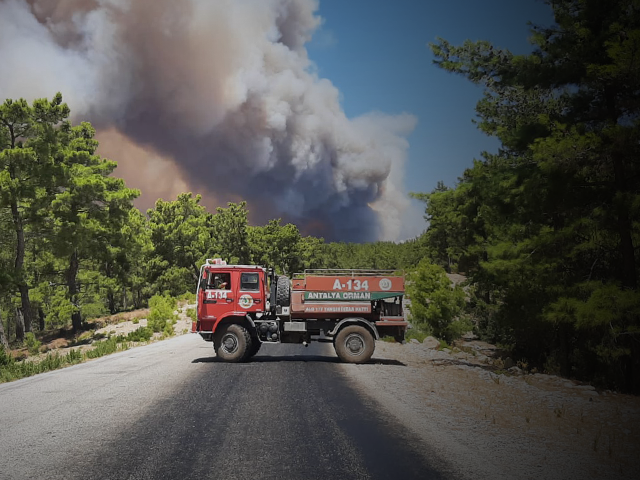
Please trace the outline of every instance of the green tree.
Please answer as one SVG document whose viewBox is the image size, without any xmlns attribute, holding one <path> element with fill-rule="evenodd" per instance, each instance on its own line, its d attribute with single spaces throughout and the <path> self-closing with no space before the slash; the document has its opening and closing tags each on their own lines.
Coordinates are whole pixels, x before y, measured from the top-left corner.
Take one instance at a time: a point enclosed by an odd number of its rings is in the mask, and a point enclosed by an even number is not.
<svg viewBox="0 0 640 480">
<path fill-rule="evenodd" d="M 0 315 L 8 310 L 6 308 L 10 301 L 14 283 L 12 278 L 13 270 L 13 259 L 12 252 L 15 252 L 15 238 L 9 210 L 4 209 L 0 209 Z M 3 317 L 7 323 L 7 328 L 4 332 L 9 332 L 9 319 L 6 313 Z M 6 333 L 6 338 L 8 342 L 8 333 Z"/>
<path fill-rule="evenodd" d="M 119 280 L 124 290 L 122 308 L 127 310 L 127 289 L 131 290 L 132 303 L 135 308 L 141 308 L 144 300 L 152 295 L 151 282 L 149 264 L 153 256 L 154 251 L 149 224 L 146 217 L 137 209 L 133 208 L 129 212 L 129 219 L 123 226 L 121 232 L 123 236 L 123 250 L 118 256 L 124 264 L 118 272 L 122 276 Z"/>
<path fill-rule="evenodd" d="M 449 271 L 455 270 L 464 245 L 458 245 L 457 239 L 459 235 L 460 225 L 458 218 L 455 199 L 456 190 L 451 189 L 439 181 L 436 188 L 430 194 L 416 193 L 411 194 L 414 198 L 424 201 L 427 205 L 425 219 L 429 224 L 427 235 L 429 239 L 428 243 L 433 249 L 432 258 Z"/>
<path fill-rule="evenodd" d="M 51 206 L 53 219 L 52 238 L 52 246 L 57 254 L 67 259 L 65 278 L 67 290 L 67 298 L 73 307 L 72 320 L 74 331 L 80 330 L 82 326 L 82 318 L 81 285 L 78 278 L 82 260 L 100 258 L 109 248 L 110 242 L 113 238 L 113 232 L 118 230 L 127 222 L 133 199 L 139 195 L 139 191 L 127 188 L 122 179 L 110 176 L 116 166 L 116 162 L 104 159 L 94 153 L 99 143 L 94 139 L 95 131 L 89 123 L 84 122 L 69 131 L 61 153 L 62 157 L 60 168 L 64 181 L 59 187 Z"/>
<path fill-rule="evenodd" d="M 480 129 L 499 138 L 503 145 L 497 154 L 483 154 L 484 159 L 469 169 L 454 190 L 463 194 L 453 203 L 462 215 L 459 220 L 441 217 L 444 227 L 454 228 L 481 216 L 473 226 L 474 238 L 465 238 L 463 252 L 474 260 L 470 273 L 496 308 L 496 317 L 521 353 L 538 360 L 557 359 L 564 373 L 603 379 L 633 391 L 640 390 L 638 259 L 636 251 L 640 234 L 640 206 L 638 150 L 640 107 L 640 61 L 636 52 L 640 43 L 640 5 L 637 1 L 549 0 L 557 24 L 550 28 L 533 27 L 533 40 L 536 50 L 530 55 L 517 56 L 484 42 L 467 42 L 456 48 L 443 39 L 432 47 L 440 67 L 463 75 L 486 90 L 477 108 Z M 594 310 L 604 312 L 612 297 L 620 300 L 614 315 L 588 314 Z M 435 240 L 433 248 L 443 249 Z"/>
<path fill-rule="evenodd" d="M 0 106 L 0 209 L 9 209 L 11 213 L 12 225 L 15 236 L 14 260 L 11 277 L 20 297 L 25 330 L 30 333 L 33 317 L 24 263 L 26 248 L 25 227 L 37 217 L 39 208 L 46 204 L 52 190 L 51 183 L 54 160 L 50 147 L 55 133 L 55 127 L 66 119 L 69 113 L 67 105 L 62 103 L 62 96 L 58 94 L 50 101 L 41 98 L 30 105 L 23 99 L 17 101 L 7 100 Z M 66 123 L 60 128 L 67 128 Z"/>
<path fill-rule="evenodd" d="M 325 268 L 326 264 L 326 259 L 324 255 L 324 240 L 325 239 L 311 236 L 300 237 L 298 245 L 298 263 L 294 270 L 298 271 L 302 271 L 306 269 L 314 269 Z"/>
<path fill-rule="evenodd" d="M 5 351 L 9 349 L 8 339 L 5 333 L 4 324 L 2 317 L 2 311 L 0 308 L 0 349 L 4 349 L 4 351 Z"/>
<path fill-rule="evenodd" d="M 229 202 L 227 208 L 218 207 L 212 221 L 213 231 L 213 250 L 220 257 L 229 263 L 238 264 L 248 264 L 251 260 L 251 254 L 248 237 L 248 212 L 246 206 L 246 201 L 236 203 Z"/>
<path fill-rule="evenodd" d="M 151 233 L 144 216 L 138 209 L 132 208 L 127 213 L 127 218 L 117 217 L 111 217 L 105 225 L 105 232 L 106 248 L 98 253 L 96 257 L 96 270 L 100 273 L 98 280 L 101 296 L 106 296 L 108 308 L 111 314 L 127 307 L 127 289 L 131 290 L 134 304 L 140 305 L 142 296 L 148 296 L 150 292 L 145 288 L 148 269 L 146 267 L 152 252 Z"/>
<path fill-rule="evenodd" d="M 299 269 L 302 265 L 300 258 L 300 245 L 301 237 L 298 229 L 294 224 L 280 225 L 281 219 L 275 219 L 269 221 L 266 226 L 248 227 L 248 240 L 252 254 L 253 262 L 260 265 L 274 267 L 281 273 L 290 274 Z M 311 248 L 310 244 L 306 245 Z"/>
<path fill-rule="evenodd" d="M 147 211 L 151 236 L 151 241 L 154 247 L 155 257 L 150 263 L 149 268 L 153 272 L 158 291 L 178 295 L 192 289 L 198 277 L 200 264 L 205 260 L 206 255 L 214 241 L 212 237 L 213 228 L 212 215 L 200 204 L 201 196 L 197 194 L 194 198 L 191 193 L 183 193 L 174 201 L 165 201 L 161 199 L 157 201 L 154 208 Z"/>
</svg>

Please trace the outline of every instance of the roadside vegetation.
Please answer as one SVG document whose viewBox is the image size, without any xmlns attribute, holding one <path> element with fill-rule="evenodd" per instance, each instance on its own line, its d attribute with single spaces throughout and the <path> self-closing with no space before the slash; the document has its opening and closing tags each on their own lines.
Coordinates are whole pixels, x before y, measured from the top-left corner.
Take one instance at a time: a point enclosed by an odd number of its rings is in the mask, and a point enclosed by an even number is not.
<svg viewBox="0 0 640 480">
<path fill-rule="evenodd" d="M 184 193 L 171 201 L 160 200 L 144 214 L 132 205 L 139 192 L 126 187 L 123 180 L 112 175 L 117 163 L 98 156 L 94 129 L 89 123 L 70 124 L 70 112 L 60 93 L 50 100 L 8 100 L 0 106 L 0 343 L 3 347 L 3 371 L 11 364 L 8 348 L 22 346 L 35 353 L 44 334 L 53 331 L 83 333 L 95 318 L 150 306 L 154 311 L 148 325 L 126 341 L 139 341 L 154 332 L 169 332 L 172 327 L 173 298 L 195 289 L 199 266 L 207 258 L 221 257 L 231 263 L 268 265 L 287 275 L 310 268 L 365 268 L 407 271 L 412 327 L 408 335 L 419 340 L 430 334 L 449 344 L 469 329 L 535 369 L 640 394 L 640 294 L 638 286 L 640 230 L 640 106 L 639 13 L 636 1 L 588 2 L 556 0 L 548 3 L 555 13 L 556 26 L 532 28 L 533 54 L 518 56 L 480 40 L 456 46 L 442 38 L 431 46 L 437 67 L 464 77 L 485 89 L 483 99 L 477 104 L 478 128 L 502 142 L 497 153 L 483 152 L 451 187 L 441 183 L 431 192 L 413 194 L 425 203 L 425 233 L 404 243 L 379 242 L 359 244 L 325 242 L 323 238 L 302 235 L 296 226 L 274 218 L 265 225 L 249 226 L 246 202 L 232 203 L 211 213 L 200 204 L 201 196 Z M 467 283 L 454 285 L 446 274 L 463 274 Z"/>
<path fill-rule="evenodd" d="M 66 353 L 62 354 L 54 350 L 47 352 L 41 341 L 37 340 L 33 332 L 26 333 L 23 345 L 27 349 L 29 356 L 24 358 L 16 359 L 10 350 L 0 344 L 0 383 L 14 380 L 80 363 L 117 352 L 127 350 L 135 346 L 148 343 L 155 339 L 160 340 L 173 336 L 175 332 L 173 327 L 176 323 L 177 317 L 175 310 L 178 306 L 178 299 L 164 296 L 155 296 L 149 301 L 150 307 L 146 326 L 141 326 L 125 335 L 107 335 L 90 330 L 78 335 L 71 343 L 71 347 Z M 182 302 L 193 301 L 193 294 L 181 295 Z M 83 350 L 82 345 L 91 345 Z M 133 318 L 132 323 L 139 318 Z"/>
<path fill-rule="evenodd" d="M 94 359 L 120 351 L 126 350 L 131 347 L 131 342 L 125 341 L 127 339 L 123 337 L 111 337 L 103 341 L 96 342 L 94 348 L 83 352 L 78 348 L 69 350 L 66 354 L 62 355 L 56 352 L 49 352 L 43 359 L 32 361 L 18 361 L 9 353 L 5 351 L 4 347 L 0 347 L 0 383 L 11 381 L 49 371 L 84 362 L 89 359 Z M 132 342 L 149 341 L 150 337 L 145 340 L 133 340 Z"/>
</svg>

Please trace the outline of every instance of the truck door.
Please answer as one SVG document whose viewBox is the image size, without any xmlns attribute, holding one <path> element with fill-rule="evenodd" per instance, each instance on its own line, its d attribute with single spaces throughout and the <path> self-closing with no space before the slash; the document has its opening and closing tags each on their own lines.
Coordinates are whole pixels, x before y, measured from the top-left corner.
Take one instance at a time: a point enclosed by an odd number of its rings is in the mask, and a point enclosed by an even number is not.
<svg viewBox="0 0 640 480">
<path fill-rule="evenodd" d="M 256 270 L 254 271 L 245 271 L 240 273 L 240 289 L 238 293 L 239 297 L 238 304 L 240 310 L 248 312 L 257 312 L 265 310 L 263 291 L 264 291 L 264 285 L 262 284 L 264 276 L 263 272 Z"/>
<path fill-rule="evenodd" d="M 208 273 L 206 286 L 203 293 L 202 310 L 201 319 L 205 322 L 208 320 L 216 320 L 228 313 L 234 310 L 235 305 L 237 288 L 234 288 L 234 284 L 237 284 L 237 279 L 234 279 L 231 271 L 221 271 L 218 269 L 210 269 Z"/>
</svg>

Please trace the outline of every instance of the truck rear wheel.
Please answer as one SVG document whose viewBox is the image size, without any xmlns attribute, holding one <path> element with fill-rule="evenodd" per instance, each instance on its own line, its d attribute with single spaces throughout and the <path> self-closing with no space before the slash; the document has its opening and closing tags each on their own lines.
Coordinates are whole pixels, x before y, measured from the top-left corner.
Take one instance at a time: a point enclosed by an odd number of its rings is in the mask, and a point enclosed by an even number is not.
<svg viewBox="0 0 640 480">
<path fill-rule="evenodd" d="M 215 344 L 217 356 L 224 361 L 234 363 L 243 361 L 248 358 L 252 343 L 250 334 L 242 325 L 232 324 L 225 327 L 216 340 Z"/>
<path fill-rule="evenodd" d="M 365 363 L 372 357 L 375 347 L 375 341 L 373 335 L 364 327 L 357 325 L 352 325 L 344 328 L 339 331 L 334 340 L 334 347 L 337 355 L 343 362 L 350 363 Z"/>
</svg>

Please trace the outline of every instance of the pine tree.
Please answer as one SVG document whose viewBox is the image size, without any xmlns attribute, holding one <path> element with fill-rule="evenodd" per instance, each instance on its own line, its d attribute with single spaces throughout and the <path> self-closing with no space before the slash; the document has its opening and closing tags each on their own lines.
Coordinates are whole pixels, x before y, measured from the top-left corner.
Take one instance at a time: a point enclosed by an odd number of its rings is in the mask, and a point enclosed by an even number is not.
<svg viewBox="0 0 640 480">
<path fill-rule="evenodd" d="M 212 215 L 200 204 L 201 196 L 197 194 L 194 198 L 191 193 L 183 193 L 174 201 L 165 201 L 161 199 L 157 201 L 154 208 L 147 211 L 149 222 L 150 233 L 155 255 L 150 265 L 157 286 L 157 290 L 177 295 L 181 294 L 192 289 L 199 275 L 199 266 L 205 259 L 207 253 L 215 241 L 212 237 L 213 232 Z"/>
<path fill-rule="evenodd" d="M 62 95 L 58 94 L 50 101 L 41 98 L 30 105 L 23 99 L 15 101 L 8 99 L 0 107 L 0 209 L 9 209 L 11 213 L 12 225 L 15 235 L 14 261 L 11 276 L 16 289 L 19 293 L 21 302 L 21 312 L 26 333 L 31 331 L 33 317 L 24 263 L 26 248 L 25 230 L 30 222 L 35 221 L 39 214 L 38 209 L 50 199 L 52 174 L 54 160 L 50 146 L 55 140 L 56 125 L 62 124 L 61 128 L 68 128 L 64 121 L 69 116 L 69 109 L 62 101 Z"/>
<path fill-rule="evenodd" d="M 439 66 L 485 87 L 485 95 L 478 105 L 479 129 L 500 139 L 503 145 L 497 154 L 484 154 L 484 159 L 466 172 L 456 190 L 477 206 L 476 215 L 483 218 L 474 240 L 465 239 L 466 252 L 473 252 L 478 262 L 471 274 L 497 307 L 497 318 L 511 335 L 520 351 L 542 361 L 557 360 L 563 373 L 603 378 L 633 391 L 640 390 L 640 296 L 637 282 L 639 266 L 636 250 L 640 236 L 640 167 L 637 162 L 640 133 L 640 60 L 636 52 L 640 46 L 640 5 L 635 1 L 551 0 L 557 25 L 550 28 L 533 27 L 534 53 L 519 57 L 484 42 L 466 42 L 458 48 L 443 40 L 432 46 Z M 443 217 L 442 224 L 454 226 L 460 222 Z"/>
<path fill-rule="evenodd" d="M 73 308 L 72 323 L 74 331 L 82 329 L 82 304 L 80 297 L 82 285 L 78 281 L 78 275 L 82 267 L 83 260 L 100 258 L 109 247 L 109 243 L 113 238 L 113 232 L 126 223 L 133 199 L 139 195 L 138 191 L 126 187 L 122 179 L 110 176 L 116 167 L 116 162 L 104 159 L 95 153 L 98 143 L 94 138 L 96 132 L 89 123 L 85 122 L 70 129 L 61 149 L 61 160 L 59 170 L 62 180 L 51 206 L 53 219 L 52 238 L 51 244 L 58 256 L 66 257 L 67 265 L 65 275 L 67 297 Z"/>
</svg>

